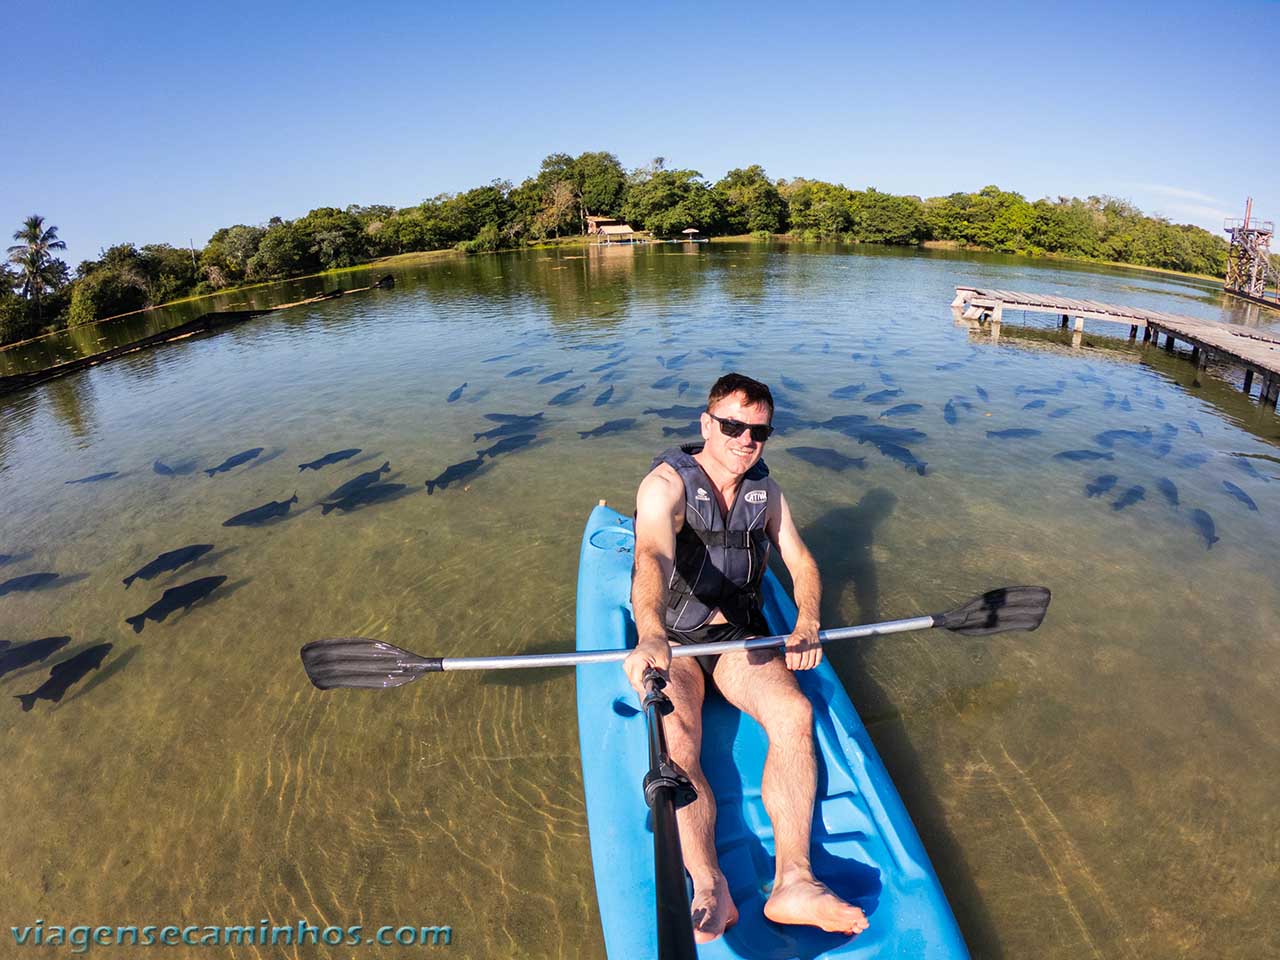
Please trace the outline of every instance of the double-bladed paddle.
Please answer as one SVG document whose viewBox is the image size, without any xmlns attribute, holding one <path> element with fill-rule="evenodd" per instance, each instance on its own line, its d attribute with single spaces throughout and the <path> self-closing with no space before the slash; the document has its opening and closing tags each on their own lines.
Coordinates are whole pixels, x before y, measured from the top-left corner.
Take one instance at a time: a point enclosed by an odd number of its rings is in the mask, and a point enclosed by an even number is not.
<svg viewBox="0 0 1280 960">
<path fill-rule="evenodd" d="M 357 637 L 321 639 L 302 646 L 301 656 L 307 675 L 316 687 L 390 688 L 409 683 L 425 673 L 445 671 L 538 668 L 623 661 L 632 650 L 626 649 L 485 657 L 423 657 L 381 641 Z M 939 627 L 963 636 L 981 636 L 1015 630 L 1034 631 L 1044 619 L 1051 597 L 1049 589 L 1041 586 L 1012 586 L 991 590 L 948 612 L 874 624 L 821 630 L 817 636 L 821 643 L 929 629 Z M 788 634 L 672 647 L 672 657 L 697 656 L 785 646 Z"/>
</svg>

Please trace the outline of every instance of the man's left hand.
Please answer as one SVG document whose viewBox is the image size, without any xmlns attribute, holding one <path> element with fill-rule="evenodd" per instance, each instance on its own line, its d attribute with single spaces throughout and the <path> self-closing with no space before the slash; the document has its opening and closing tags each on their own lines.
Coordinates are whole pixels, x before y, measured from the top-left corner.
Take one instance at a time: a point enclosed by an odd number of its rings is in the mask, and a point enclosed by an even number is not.
<svg viewBox="0 0 1280 960">
<path fill-rule="evenodd" d="M 821 644 L 818 638 L 819 624 L 816 619 L 807 619 L 802 617 L 797 620 L 795 629 L 788 638 L 785 645 L 785 664 L 791 671 L 813 669 L 821 662 L 823 654 Z"/>
</svg>

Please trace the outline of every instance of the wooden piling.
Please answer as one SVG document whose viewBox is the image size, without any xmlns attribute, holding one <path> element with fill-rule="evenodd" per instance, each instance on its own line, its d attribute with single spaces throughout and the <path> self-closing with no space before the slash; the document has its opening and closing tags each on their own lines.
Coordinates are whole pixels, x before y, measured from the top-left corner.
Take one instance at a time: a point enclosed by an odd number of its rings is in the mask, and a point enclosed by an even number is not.
<svg viewBox="0 0 1280 960">
<path fill-rule="evenodd" d="M 1246 369 L 1244 379 L 1243 391 L 1246 395 L 1250 395 L 1255 372 L 1251 369 Z"/>
</svg>

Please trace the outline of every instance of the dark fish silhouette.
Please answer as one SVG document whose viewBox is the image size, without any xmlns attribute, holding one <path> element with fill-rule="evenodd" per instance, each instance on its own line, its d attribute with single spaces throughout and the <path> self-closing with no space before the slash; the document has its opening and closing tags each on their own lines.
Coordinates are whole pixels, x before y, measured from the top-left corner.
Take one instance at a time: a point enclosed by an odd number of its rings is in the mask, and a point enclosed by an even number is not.
<svg viewBox="0 0 1280 960">
<path fill-rule="evenodd" d="M 1170 423 L 1167 422 L 1161 426 L 1161 435 L 1168 439 L 1173 439 L 1178 435 L 1179 431 L 1177 427 Z"/>
<path fill-rule="evenodd" d="M 1010 428 L 1012 429 L 994 430 L 990 430 L 986 431 L 987 437 L 1001 439 L 1025 439 L 1042 435 L 1042 431 L 1034 429 L 1024 428 Z"/>
<path fill-rule="evenodd" d="M 934 369 L 941 371 L 948 371 L 961 368 L 964 364 L 958 361 L 953 361 L 936 365 Z"/>
<path fill-rule="evenodd" d="M 536 435 L 530 433 L 506 437 L 500 440 L 495 444 L 485 449 L 477 451 L 479 457 L 493 457 L 519 449 L 531 443 L 536 439 Z"/>
<path fill-rule="evenodd" d="M 1194 452 L 1183 455 L 1177 462 L 1177 466 L 1192 468 L 1198 467 L 1209 461 L 1210 457 L 1208 454 L 1201 452 Z"/>
<path fill-rule="evenodd" d="M 526 414 L 515 414 L 495 412 L 484 414 L 484 419 L 499 423 L 526 423 L 541 419 L 544 413 Z"/>
<path fill-rule="evenodd" d="M 863 359 L 864 354 L 859 352 L 855 352 L 851 354 L 851 360 L 855 361 L 859 361 Z"/>
<path fill-rule="evenodd" d="M 1265 482 L 1270 482 L 1268 477 L 1259 472 L 1250 459 L 1241 455 L 1233 455 L 1231 459 L 1234 465 L 1243 472 L 1250 477 Z"/>
<path fill-rule="evenodd" d="M 912 348 L 903 348 L 893 351 L 893 356 L 906 356 L 912 354 Z"/>
<path fill-rule="evenodd" d="M 1104 409 L 1110 408 L 1116 404 L 1117 399 L 1113 391 L 1108 390 L 1104 396 L 1104 400 L 1102 405 Z"/>
<path fill-rule="evenodd" d="M 261 454 L 264 448 L 259 447 L 243 451 L 228 458 L 214 468 L 205 470 L 206 474 L 211 477 L 220 472 L 226 472 L 255 458 Z"/>
<path fill-rule="evenodd" d="M 1227 480 L 1223 480 L 1222 485 L 1226 492 L 1245 505 L 1250 511 L 1258 511 L 1257 505 L 1254 501 L 1245 491 L 1235 484 Z M 0 591 L 3 591 L 3 585 L 0 585 Z"/>
<path fill-rule="evenodd" d="M 55 703 L 60 701 L 68 689 L 93 670 L 98 669 L 106 656 L 112 648 L 113 644 L 103 643 L 84 650 L 72 657 L 53 666 L 48 679 L 33 692 L 16 696 L 24 712 L 32 710 L 37 700 L 44 699 Z"/>
<path fill-rule="evenodd" d="M 807 386 L 802 382 L 783 376 L 779 378 L 783 386 L 787 389 L 797 392 L 807 392 Z"/>
<path fill-rule="evenodd" d="M 677 397 L 679 397 L 690 388 L 690 383 L 687 381 L 681 381 L 677 387 Z"/>
<path fill-rule="evenodd" d="M 1076 379 L 1083 383 L 1096 383 L 1105 387 L 1107 386 L 1107 381 L 1093 373 L 1074 373 Z"/>
<path fill-rule="evenodd" d="M 975 386 L 975 391 L 978 397 L 984 402 L 989 402 L 989 397 L 987 391 L 980 386 Z"/>
<path fill-rule="evenodd" d="M 573 402 L 577 397 L 579 393 L 585 389 L 585 384 L 579 384 L 578 386 L 566 389 L 557 394 L 548 401 L 549 405 L 567 405 Z"/>
<path fill-rule="evenodd" d="M 1187 423 L 1187 427 L 1198 435 L 1203 436 L 1203 432 L 1199 425 L 1196 422 L 1188 420 Z"/>
<path fill-rule="evenodd" d="M 1152 399 L 1153 404 L 1158 410 L 1162 410 L 1166 409 L 1166 405 L 1162 398 L 1157 396 Z"/>
<path fill-rule="evenodd" d="M 1124 509 L 1133 504 L 1145 499 L 1145 489 L 1138 484 L 1127 489 L 1111 506 L 1114 511 L 1119 511 Z"/>
<path fill-rule="evenodd" d="M 212 544 L 194 544 L 163 553 L 122 580 L 126 589 L 137 579 L 150 580 L 160 574 L 175 570 L 184 565 L 193 562 L 214 548 Z"/>
<path fill-rule="evenodd" d="M 433 493 L 436 486 L 444 490 L 450 485 L 476 472 L 484 463 L 483 457 L 477 457 L 473 459 L 462 461 L 449 466 L 437 477 L 427 481 L 425 485 L 429 496 Z"/>
<path fill-rule="evenodd" d="M 475 434 L 473 439 L 477 441 L 481 439 L 495 439 L 501 437 L 514 435 L 527 432 L 531 429 L 536 429 L 541 425 L 542 413 L 530 417 L 506 422 L 497 427 L 485 432 Z"/>
<path fill-rule="evenodd" d="M 1066 416 L 1080 408 L 1077 406 L 1070 406 L 1055 409 L 1047 415 L 1049 419 L 1058 419 Z"/>
<path fill-rule="evenodd" d="M 78 484 L 91 483 L 109 479 L 119 475 L 117 471 L 111 471 L 88 476 L 74 480 L 64 482 L 67 484 Z"/>
<path fill-rule="evenodd" d="M 912 452 L 906 448 L 894 443 L 884 442 L 876 442 L 875 445 L 881 454 L 904 465 L 908 470 L 914 470 L 918 475 L 925 476 L 927 467 L 927 463 L 918 460 Z"/>
<path fill-rule="evenodd" d="M 865 458 L 858 458 L 850 457 L 830 448 L 803 446 L 787 448 L 785 452 L 815 466 L 833 470 L 839 472 L 852 468 L 865 469 Z"/>
<path fill-rule="evenodd" d="M 458 400 L 462 396 L 463 392 L 468 385 L 468 381 L 457 387 L 448 394 L 446 400 L 447 403 L 452 403 Z"/>
<path fill-rule="evenodd" d="M 1202 509 L 1197 508 L 1190 511 L 1189 516 L 1191 522 L 1205 542 L 1206 549 L 1211 549 L 1213 544 L 1222 539 L 1217 536 L 1214 522 L 1211 516 Z"/>
<path fill-rule="evenodd" d="M 236 515 L 223 522 L 223 527 L 261 525 L 287 515 L 292 504 L 299 501 L 296 492 L 290 499 L 279 501 L 273 501 Z"/>
<path fill-rule="evenodd" d="M 205 599 L 229 578 L 220 575 L 197 579 L 165 590 L 161 598 L 140 614 L 124 619 L 132 626 L 135 633 L 142 632 L 146 619 L 159 623 L 164 621 L 169 614 L 181 609 L 188 610 L 197 603 Z"/>
<path fill-rule="evenodd" d="M 508 353 L 491 357 L 484 360 L 481 362 L 488 363 L 495 362 L 501 360 L 508 359 L 516 355 L 512 353 Z"/>
<path fill-rule="evenodd" d="M 804 429 L 816 426 L 815 422 L 807 420 L 787 411 L 776 410 L 770 422 L 777 434 L 784 434 L 792 430 Z M 698 413 L 704 408 L 694 408 Z"/>
<path fill-rule="evenodd" d="M 524 375 L 535 369 L 534 364 L 517 368 L 505 374 L 506 378 L 516 377 Z"/>
<path fill-rule="evenodd" d="M 683 438 L 701 436 L 701 420 L 694 420 L 682 427 L 671 427 L 663 426 L 662 431 L 664 437 L 675 436 Z"/>
<path fill-rule="evenodd" d="M 337 509 L 348 512 L 369 504 L 375 503 L 388 498 L 406 489 L 408 485 L 399 483 L 374 483 L 352 491 L 348 493 L 341 498 L 321 505 L 322 516 L 326 515 L 333 510 Z"/>
<path fill-rule="evenodd" d="M 1040 409 L 1047 405 L 1047 401 L 1043 399 L 1039 399 L 1026 403 L 1022 409 L 1025 410 Z"/>
<path fill-rule="evenodd" d="M 361 448 L 350 448 L 327 454 L 313 461 L 299 465 L 299 471 L 310 470 L 318 470 L 328 465 L 340 462 L 355 456 L 361 452 Z"/>
<path fill-rule="evenodd" d="M 175 476 L 176 473 L 172 467 L 170 467 L 157 459 L 153 463 L 153 471 L 157 474 L 164 476 Z"/>
<path fill-rule="evenodd" d="M 390 461 L 386 461 L 379 468 L 362 473 L 344 483 L 337 488 L 324 499 L 331 500 L 340 500 L 379 481 L 382 474 L 390 471 Z"/>
<path fill-rule="evenodd" d="M 1062 394 L 1065 390 L 1066 382 L 1059 379 L 1053 387 L 1047 387 L 1033 388 L 1020 385 L 1015 390 L 1015 395 L 1019 396 L 1023 395 L 1040 396 L 1054 396 Z"/>
<path fill-rule="evenodd" d="M 1175 483 L 1170 479 L 1166 477 L 1162 477 L 1157 482 L 1157 486 L 1160 492 L 1172 507 L 1178 507 L 1180 502 L 1179 497 L 1179 493 Z"/>
<path fill-rule="evenodd" d="M 879 378 L 884 385 L 892 387 L 896 385 L 896 379 L 891 375 L 883 371 L 878 374 Z"/>
<path fill-rule="evenodd" d="M 830 343 L 825 341 L 824 342 L 820 352 L 826 354 L 830 352 Z"/>
<path fill-rule="evenodd" d="M 7 554 L 0 554 L 0 566 L 4 565 L 10 562 L 15 559 L 15 555 Z"/>
<path fill-rule="evenodd" d="M 598 365 L 590 369 L 589 372 L 596 373 L 619 366 L 626 361 L 623 359 L 616 359 Z"/>
<path fill-rule="evenodd" d="M 1113 488 L 1117 482 L 1118 478 L 1116 475 L 1102 475 L 1085 485 L 1085 493 L 1089 498 L 1093 498 L 1107 492 Z"/>
<path fill-rule="evenodd" d="M 538 382 L 539 385 L 547 384 L 561 380 L 573 372 L 573 367 L 565 370 L 550 374 L 541 378 Z"/>
<path fill-rule="evenodd" d="M 593 406 L 601 406 L 607 404 L 612 397 L 614 392 L 614 387 L 610 386 L 598 396 L 593 402 Z"/>
<path fill-rule="evenodd" d="M 1150 443 L 1152 439 L 1152 434 L 1149 428 L 1141 432 L 1125 429 L 1115 429 L 1102 432 L 1096 435 L 1093 439 L 1100 445 L 1111 449 L 1117 441 L 1125 440 L 1140 444 Z"/>
<path fill-rule="evenodd" d="M 37 590 L 58 579 L 59 574 L 52 572 L 41 572 L 15 577 L 0 583 L 0 597 L 10 593 Z"/>
<path fill-rule="evenodd" d="M 916 413 L 923 409 L 923 405 L 919 403 L 903 403 L 885 410 L 880 414 L 881 418 L 888 417 L 894 417 Z"/>
<path fill-rule="evenodd" d="M 849 385 L 833 390 L 830 394 L 831 397 L 841 399 L 848 399 L 853 397 L 865 389 L 865 383 L 858 383 Z"/>
<path fill-rule="evenodd" d="M 675 385 L 680 379 L 680 374 L 672 374 L 659 379 L 652 384 L 650 388 L 657 389 L 667 389 Z"/>
<path fill-rule="evenodd" d="M 589 431 L 579 431 L 580 439 L 602 436 L 632 429 L 637 422 L 636 418 L 622 418 L 608 421 Z"/>
<path fill-rule="evenodd" d="M 1085 449 L 1079 449 L 1059 452 L 1053 458 L 1077 462 L 1099 460 L 1114 460 L 1114 453 L 1110 452 L 1102 452 Z"/>
<path fill-rule="evenodd" d="M 885 403 L 903 393 L 901 389 L 892 388 L 882 390 L 869 394 L 863 398 L 863 402 L 875 404 Z"/>
<path fill-rule="evenodd" d="M 679 368 L 683 363 L 689 354 L 687 352 L 667 359 L 665 363 L 665 368 L 671 370 Z"/>
<path fill-rule="evenodd" d="M 619 368 L 605 373 L 597 380 L 597 383 L 613 383 L 623 379 L 626 375 L 626 369 Z"/>
<path fill-rule="evenodd" d="M 1172 446 L 1167 440 L 1152 447 L 1151 452 L 1152 456 L 1160 460 L 1171 452 Z"/>
<path fill-rule="evenodd" d="M 68 644 L 71 639 L 68 635 L 44 638 L 6 647 L 0 654 L 0 677 L 26 666 L 44 660 Z"/>
<path fill-rule="evenodd" d="M 953 400 L 948 400 L 944 407 L 943 414 L 945 422 L 951 425 L 957 424 L 957 417 L 956 408 Z"/>
<path fill-rule="evenodd" d="M 1118 408 L 1123 411 L 1131 411 L 1132 407 L 1131 403 L 1126 394 L 1126 396 L 1122 398 L 1118 404 Z"/>
<path fill-rule="evenodd" d="M 683 419 L 691 417 L 698 417 L 706 408 L 701 406 L 675 405 L 670 407 L 658 408 L 650 408 L 643 411 L 644 415 L 655 415 L 665 419 Z"/>
</svg>

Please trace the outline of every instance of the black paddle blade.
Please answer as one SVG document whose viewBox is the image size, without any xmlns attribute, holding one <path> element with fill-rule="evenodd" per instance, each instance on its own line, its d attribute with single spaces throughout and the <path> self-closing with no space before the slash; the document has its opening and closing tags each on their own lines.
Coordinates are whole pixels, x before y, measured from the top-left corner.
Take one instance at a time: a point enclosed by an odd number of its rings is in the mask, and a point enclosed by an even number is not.
<svg viewBox="0 0 1280 960">
<path fill-rule="evenodd" d="M 960 607 L 946 613 L 934 615 L 934 625 L 967 636 L 981 636 L 1014 630 L 1035 631 L 1045 617 L 1051 598 L 1049 588 L 1039 586 L 1012 586 L 989 591 Z"/>
<path fill-rule="evenodd" d="M 301 658 L 309 679 L 319 689 L 342 687 L 382 689 L 399 686 L 417 679 L 423 673 L 443 670 L 441 658 L 425 658 L 386 643 L 358 637 L 320 639 L 301 647 Z"/>
</svg>

